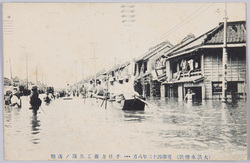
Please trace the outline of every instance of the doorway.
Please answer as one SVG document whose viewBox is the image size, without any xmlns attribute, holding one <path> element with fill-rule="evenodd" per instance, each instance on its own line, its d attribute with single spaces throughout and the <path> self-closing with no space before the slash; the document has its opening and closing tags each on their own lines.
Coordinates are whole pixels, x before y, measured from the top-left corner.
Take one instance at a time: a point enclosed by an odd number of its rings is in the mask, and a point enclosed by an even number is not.
<svg viewBox="0 0 250 163">
<path fill-rule="evenodd" d="M 193 93 L 195 93 L 195 101 L 197 102 L 201 102 L 202 100 L 202 88 L 200 87 L 185 87 L 185 95 L 188 91 L 188 89 L 192 90 Z"/>
</svg>

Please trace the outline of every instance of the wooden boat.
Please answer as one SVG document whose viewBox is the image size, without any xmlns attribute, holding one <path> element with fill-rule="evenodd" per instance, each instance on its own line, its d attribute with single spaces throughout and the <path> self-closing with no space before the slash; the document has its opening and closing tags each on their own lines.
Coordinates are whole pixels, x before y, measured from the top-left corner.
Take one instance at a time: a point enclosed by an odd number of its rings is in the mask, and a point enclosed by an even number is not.
<svg viewBox="0 0 250 163">
<path fill-rule="evenodd" d="M 145 106 L 145 103 L 139 99 L 137 98 L 133 98 L 135 99 L 125 99 L 124 102 L 122 110 L 144 110 Z"/>
<path fill-rule="evenodd" d="M 129 99 L 115 100 L 110 101 L 112 100 L 109 101 L 113 104 L 113 106 L 117 108 L 121 108 L 123 110 L 132 110 L 130 111 L 134 110 L 132 111 L 144 110 L 145 106 L 145 102 L 142 102 L 146 99 L 142 98 L 133 98 Z"/>
</svg>

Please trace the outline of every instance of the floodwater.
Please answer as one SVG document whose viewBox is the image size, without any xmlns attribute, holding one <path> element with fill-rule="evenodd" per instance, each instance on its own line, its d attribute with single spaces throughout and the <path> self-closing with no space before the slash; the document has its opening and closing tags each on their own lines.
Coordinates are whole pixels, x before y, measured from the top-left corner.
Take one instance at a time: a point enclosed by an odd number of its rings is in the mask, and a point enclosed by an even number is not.
<svg viewBox="0 0 250 163">
<path fill-rule="evenodd" d="M 178 160 L 180 155 L 203 155 L 208 155 L 210 160 L 221 160 L 230 159 L 237 160 L 246 158 L 247 143 L 246 118 L 246 101 L 243 100 L 236 103 L 222 103 L 219 101 L 209 100 L 193 104 L 192 103 L 180 102 L 175 99 L 161 98 L 151 98 L 146 100 L 149 104 L 144 111 L 124 111 L 119 108 L 114 107 L 112 103 L 107 102 L 107 107 L 105 110 L 105 104 L 102 105 L 102 100 L 90 99 L 83 99 L 80 97 L 75 97 L 71 100 L 65 100 L 61 98 L 53 100 L 49 104 L 43 103 L 35 117 L 29 108 L 28 97 L 22 97 L 22 109 L 5 107 L 4 112 L 4 133 L 5 159 L 12 160 L 46 160 L 61 159 L 63 160 L 98 159 L 97 154 L 101 156 L 105 155 L 109 156 L 113 154 L 113 158 L 118 155 L 120 159 L 135 159 L 135 154 L 145 154 L 153 156 L 157 154 L 167 154 L 171 155 L 171 160 Z"/>
</svg>

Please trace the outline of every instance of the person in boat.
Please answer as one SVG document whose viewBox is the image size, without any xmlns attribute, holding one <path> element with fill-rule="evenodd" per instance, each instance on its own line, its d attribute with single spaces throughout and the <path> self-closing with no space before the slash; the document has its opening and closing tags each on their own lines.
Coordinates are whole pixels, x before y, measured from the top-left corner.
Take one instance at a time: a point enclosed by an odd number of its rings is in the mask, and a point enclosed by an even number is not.
<svg viewBox="0 0 250 163">
<path fill-rule="evenodd" d="M 80 91 L 81 95 L 82 93 L 83 98 L 86 98 L 87 92 L 87 90 L 85 86 L 83 84 Z"/>
<path fill-rule="evenodd" d="M 52 87 L 47 87 L 46 93 L 47 92 L 51 97 L 51 98 L 55 99 L 56 96 L 55 95 L 54 88 Z"/>
<path fill-rule="evenodd" d="M 88 97 L 93 97 L 93 96 L 95 89 L 95 84 L 91 79 L 89 83 L 88 91 L 87 94 L 88 92 Z"/>
<path fill-rule="evenodd" d="M 67 84 L 66 93 L 66 95 L 68 98 L 71 94 L 71 92 L 69 84 Z"/>
<path fill-rule="evenodd" d="M 97 97 L 100 96 L 104 96 L 104 89 L 102 85 L 101 86 L 101 81 L 97 81 L 97 84 L 95 93 Z"/>
<path fill-rule="evenodd" d="M 37 88 L 37 86 L 33 86 L 31 90 L 32 90 L 32 92 L 30 98 L 30 102 L 31 108 L 29 109 L 32 109 L 35 116 L 37 114 L 37 110 L 39 110 L 39 106 L 40 108 L 42 102 L 40 98 L 39 99 L 39 94 Z"/>
<path fill-rule="evenodd" d="M 134 80 L 133 76 L 131 77 L 132 76 L 127 76 L 127 78 L 126 76 L 124 80 L 123 78 L 123 82 L 119 82 L 118 84 L 118 81 L 115 87 L 115 91 L 116 101 L 119 102 L 125 99 L 132 99 L 136 97 L 134 96 L 139 96 L 138 91 L 137 93 L 134 89 Z"/>
<path fill-rule="evenodd" d="M 134 90 L 140 95 L 144 94 L 142 93 L 143 91 L 141 82 L 137 81 L 139 80 L 134 80 Z"/>
<path fill-rule="evenodd" d="M 117 79 L 113 84 L 113 88 L 112 90 L 113 96 L 115 99 L 115 101 L 120 103 L 123 99 L 124 101 L 124 94 L 123 90 L 125 89 L 124 87 L 123 80 L 120 79 L 120 80 L 117 81 Z"/>
<path fill-rule="evenodd" d="M 195 93 L 193 93 L 191 89 L 188 89 L 188 93 L 186 95 L 184 99 L 185 100 L 188 102 L 193 102 L 194 100 Z"/>
<path fill-rule="evenodd" d="M 114 79 L 112 79 L 110 80 L 109 91 L 108 89 L 109 93 L 109 96 L 111 101 L 114 101 L 115 99 L 115 83 Z"/>
<path fill-rule="evenodd" d="M 135 97 L 138 97 L 139 95 L 139 93 L 135 91 L 134 86 L 134 84 L 135 80 L 133 76 L 131 77 L 132 76 L 128 76 L 128 77 L 124 79 L 124 85 L 123 83 L 124 87 L 121 89 L 123 90 L 123 94 L 125 99 L 131 99 Z"/>
<path fill-rule="evenodd" d="M 51 99 L 49 96 L 49 93 L 47 91 L 46 96 L 44 99 L 44 100 L 46 103 L 50 103 Z"/>
<path fill-rule="evenodd" d="M 18 96 L 18 92 L 17 88 L 13 88 L 13 92 L 11 92 L 10 99 L 10 106 L 18 106 L 16 107 L 21 108 L 21 100 L 19 94 Z"/>
</svg>

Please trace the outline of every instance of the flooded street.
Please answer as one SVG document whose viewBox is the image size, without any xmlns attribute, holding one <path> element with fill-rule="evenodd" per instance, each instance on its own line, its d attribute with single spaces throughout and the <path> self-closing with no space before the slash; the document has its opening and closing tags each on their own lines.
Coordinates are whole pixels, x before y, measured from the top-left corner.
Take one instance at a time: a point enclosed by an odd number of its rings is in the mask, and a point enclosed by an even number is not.
<svg viewBox="0 0 250 163">
<path fill-rule="evenodd" d="M 4 140 L 5 146 L 6 158 L 25 160 L 42 160 L 59 159 L 58 156 L 61 155 L 63 160 L 72 159 L 73 154 L 77 155 L 76 159 L 95 159 L 94 154 L 105 155 L 115 154 L 115 156 L 120 155 L 122 159 L 133 159 L 134 154 L 146 154 L 150 155 L 159 154 L 172 154 L 171 159 L 174 160 L 178 159 L 178 154 L 188 155 L 208 154 L 211 160 L 223 158 L 227 157 L 228 159 L 237 157 L 242 159 L 245 155 L 247 146 L 246 117 L 246 101 L 239 101 L 234 104 L 225 104 L 218 101 L 214 101 L 210 100 L 195 104 L 189 104 L 185 102 L 179 102 L 175 99 L 162 98 L 146 99 L 151 104 L 145 107 L 145 111 L 124 111 L 115 107 L 112 103 L 108 103 L 106 110 L 103 104 L 101 108 L 102 100 L 90 99 L 85 100 L 77 96 L 71 100 L 55 99 L 50 104 L 42 103 L 42 107 L 39 110 L 37 116 L 33 116 L 32 112 L 29 108 L 28 97 L 22 97 L 22 109 L 5 107 L 4 118 L 4 129 L 5 135 Z M 51 158 L 51 154 L 55 154 L 56 158 Z M 124 157 L 131 154 L 130 158 Z"/>
</svg>

